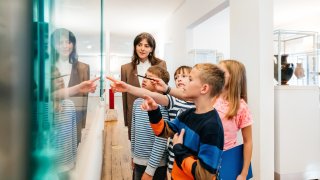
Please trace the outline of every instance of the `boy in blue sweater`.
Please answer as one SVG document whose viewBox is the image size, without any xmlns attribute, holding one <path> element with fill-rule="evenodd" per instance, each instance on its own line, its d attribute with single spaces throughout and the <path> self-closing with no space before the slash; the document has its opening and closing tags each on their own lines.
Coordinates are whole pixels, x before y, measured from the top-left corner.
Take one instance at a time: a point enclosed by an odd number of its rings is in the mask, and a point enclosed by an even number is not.
<svg viewBox="0 0 320 180">
<path fill-rule="evenodd" d="M 172 172 L 172 177 L 174 180 L 203 179 L 216 179 L 216 176 L 219 163 L 223 151 L 224 141 L 224 136 L 223 127 L 219 116 L 217 112 L 213 107 L 214 100 L 221 92 L 224 85 L 224 72 L 214 64 L 204 63 L 206 64 L 198 64 L 194 66 L 189 75 L 190 82 L 183 90 L 184 96 L 188 99 L 192 100 L 195 104 L 196 108 L 192 108 L 182 113 L 173 121 L 165 121 L 157 103 L 149 96 L 144 96 L 145 100 L 141 107 L 144 110 L 148 111 L 151 126 L 155 134 L 160 137 L 173 137 L 173 151 L 175 155 L 175 160 Z"/>
</svg>

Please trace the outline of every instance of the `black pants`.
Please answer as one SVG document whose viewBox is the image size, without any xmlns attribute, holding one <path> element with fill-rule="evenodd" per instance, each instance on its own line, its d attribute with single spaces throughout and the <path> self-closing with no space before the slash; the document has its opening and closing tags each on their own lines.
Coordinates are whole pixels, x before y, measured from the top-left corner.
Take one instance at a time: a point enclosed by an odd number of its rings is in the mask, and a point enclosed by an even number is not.
<svg viewBox="0 0 320 180">
<path fill-rule="evenodd" d="M 153 180 L 165 180 L 166 178 L 166 176 L 167 166 L 162 166 L 157 168 L 153 177 Z M 142 166 L 142 165 L 135 164 L 133 176 L 134 176 L 133 179 L 136 180 L 141 180 L 143 173 L 145 172 L 146 166 Z"/>
</svg>

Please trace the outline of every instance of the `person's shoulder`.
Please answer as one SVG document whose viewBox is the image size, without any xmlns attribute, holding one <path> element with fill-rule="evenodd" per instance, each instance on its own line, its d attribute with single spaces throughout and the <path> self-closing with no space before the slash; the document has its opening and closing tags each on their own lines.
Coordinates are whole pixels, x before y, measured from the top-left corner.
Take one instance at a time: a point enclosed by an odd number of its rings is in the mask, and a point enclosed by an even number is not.
<svg viewBox="0 0 320 180">
<path fill-rule="evenodd" d="M 89 65 L 83 62 L 79 61 L 77 63 L 78 67 L 82 69 L 86 69 L 89 68 Z"/>
<path fill-rule="evenodd" d="M 165 60 L 158 58 L 157 58 L 159 62 L 165 62 Z"/>
<path fill-rule="evenodd" d="M 166 61 L 158 58 L 158 64 L 166 64 Z"/>
<path fill-rule="evenodd" d="M 179 114 L 178 117 L 180 119 L 184 119 L 185 118 L 192 113 L 194 113 L 195 109 L 196 108 L 190 108 L 188 109 L 187 109 Z"/>
<path fill-rule="evenodd" d="M 122 70 L 129 71 L 127 70 L 131 71 L 133 68 L 131 61 L 130 63 L 128 63 L 121 65 L 121 70 L 124 71 Z"/>
<path fill-rule="evenodd" d="M 219 115 L 217 111 L 215 110 L 213 110 L 211 114 L 210 112 L 210 116 L 206 116 L 205 121 L 204 120 L 202 125 L 203 129 L 203 132 L 207 132 L 206 133 L 210 132 L 214 133 L 213 132 L 217 133 L 215 132 L 223 131 L 223 126 Z"/>
<path fill-rule="evenodd" d="M 240 106 L 238 112 L 249 111 L 249 109 L 248 105 L 243 98 L 242 100 L 241 98 L 240 102 Z"/>
<path fill-rule="evenodd" d="M 221 125 L 221 119 L 219 115 L 219 114 L 215 108 L 213 110 L 207 113 L 203 114 L 202 118 L 204 119 L 204 126 L 208 127 L 209 126 L 213 127 L 211 126 Z"/>
<path fill-rule="evenodd" d="M 132 63 L 130 62 L 122 65 L 121 66 L 122 68 L 129 67 L 133 66 L 132 65 Z"/>
</svg>

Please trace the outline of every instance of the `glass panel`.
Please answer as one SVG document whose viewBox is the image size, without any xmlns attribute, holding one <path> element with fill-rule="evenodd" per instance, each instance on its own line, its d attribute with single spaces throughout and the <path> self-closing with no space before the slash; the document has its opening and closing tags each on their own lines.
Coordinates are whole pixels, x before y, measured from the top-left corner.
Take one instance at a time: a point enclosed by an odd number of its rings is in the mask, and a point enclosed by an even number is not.
<svg viewBox="0 0 320 180">
<path fill-rule="evenodd" d="M 78 151 L 82 141 L 86 136 L 87 126 L 91 123 L 87 120 L 88 104 L 93 103 L 98 103 L 102 97 L 103 90 L 102 79 L 98 82 L 97 78 L 103 76 L 104 58 L 103 50 L 102 15 L 101 10 L 96 7 L 103 7 L 100 0 L 84 1 L 86 0 L 57 0 L 55 1 L 33 0 L 33 10 L 34 42 L 36 49 L 34 54 L 33 69 L 34 84 L 35 90 L 33 101 L 33 108 L 34 108 L 32 129 L 33 149 L 33 179 L 75 179 L 77 176 L 75 169 L 77 162 Z M 95 91 L 94 83 L 98 86 Z"/>
</svg>

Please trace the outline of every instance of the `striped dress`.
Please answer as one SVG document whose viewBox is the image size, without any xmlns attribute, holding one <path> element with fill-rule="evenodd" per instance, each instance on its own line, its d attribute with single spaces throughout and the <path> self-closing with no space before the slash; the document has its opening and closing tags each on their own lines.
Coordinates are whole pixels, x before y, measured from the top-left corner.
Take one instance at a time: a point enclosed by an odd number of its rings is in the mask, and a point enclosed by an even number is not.
<svg viewBox="0 0 320 180">
<path fill-rule="evenodd" d="M 168 107 L 167 105 L 166 108 L 167 109 L 169 113 L 169 117 L 170 121 L 173 121 L 179 114 L 187 109 L 194 108 L 196 108 L 195 107 L 194 103 L 191 102 L 187 102 L 176 98 L 170 95 L 166 95 L 169 101 Z M 168 144 L 168 168 L 169 172 L 172 172 L 173 165 L 174 159 L 173 146 L 172 139 L 170 138 L 168 138 L 169 143 Z"/>
<path fill-rule="evenodd" d="M 66 99 L 61 101 L 61 110 L 54 113 L 54 134 L 55 142 L 54 146 L 56 154 L 56 163 L 58 172 L 63 172 L 68 171 L 74 168 L 76 159 L 77 151 L 77 142 L 76 113 L 74 103 L 70 100 Z"/>
<path fill-rule="evenodd" d="M 167 153 L 166 150 L 167 139 L 155 136 L 155 135 L 150 125 L 147 111 L 142 111 L 140 107 L 143 101 L 143 98 L 139 98 L 134 101 L 132 114 L 131 137 L 131 155 L 135 164 L 147 166 L 145 172 L 153 176 L 157 168 L 157 167 L 166 166 Z M 161 107 L 161 112 L 165 120 L 168 120 L 168 111 Z"/>
</svg>

